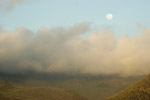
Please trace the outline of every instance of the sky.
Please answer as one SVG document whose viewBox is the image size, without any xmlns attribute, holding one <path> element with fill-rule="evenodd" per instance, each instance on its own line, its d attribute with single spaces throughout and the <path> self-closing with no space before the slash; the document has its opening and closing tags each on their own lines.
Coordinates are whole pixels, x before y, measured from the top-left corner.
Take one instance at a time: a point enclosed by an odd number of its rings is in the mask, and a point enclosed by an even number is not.
<svg viewBox="0 0 150 100">
<path fill-rule="evenodd" d="M 10 5 L 7 4 L 8 0 L 0 0 L 4 2 L 1 4 L 0 19 L 0 25 L 4 28 L 11 31 L 20 26 L 26 27 L 34 31 L 36 31 L 41 27 L 49 27 L 47 28 L 56 27 L 66 27 L 83 22 L 88 22 L 92 23 L 91 27 L 93 28 L 100 29 L 107 29 L 111 30 L 115 32 L 118 37 L 122 34 L 134 35 L 140 31 L 137 27 L 137 23 L 145 26 L 148 27 L 150 26 L 150 14 L 148 10 L 150 9 L 150 5 L 149 7 L 150 1 L 148 0 L 96 0 L 10 0 L 11 1 L 16 1 Z M 113 13 L 113 20 L 107 20 L 105 15 L 109 13 Z"/>
<path fill-rule="evenodd" d="M 150 5 L 150 0 L 80 0 L 52 0 L 0 0 L 0 72 L 11 73 L 23 73 L 35 71 L 35 72 L 54 73 L 77 74 L 102 75 L 118 75 L 123 77 L 145 75 L 150 73 L 150 13 L 148 13 L 150 8 L 149 3 Z M 110 13 L 114 16 L 111 20 L 106 19 L 106 15 Z"/>
</svg>

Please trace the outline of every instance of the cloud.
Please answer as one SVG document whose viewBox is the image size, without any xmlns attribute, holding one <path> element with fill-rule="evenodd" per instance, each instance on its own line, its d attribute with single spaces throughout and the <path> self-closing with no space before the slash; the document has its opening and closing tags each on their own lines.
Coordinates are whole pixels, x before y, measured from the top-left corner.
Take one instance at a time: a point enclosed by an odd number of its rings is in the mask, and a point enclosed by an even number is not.
<svg viewBox="0 0 150 100">
<path fill-rule="evenodd" d="M 4 0 L 0 0 L 0 8 L 1 8 L 3 1 Z"/>
<path fill-rule="evenodd" d="M 38 30 L 38 32 L 33 32 L 23 27 L 19 28 L 12 32 L 8 32 L 5 30 L 0 29 L 0 70 L 4 72 L 13 73 L 19 73 L 31 71 L 44 72 L 53 73 L 51 72 L 62 73 L 68 73 L 66 74 L 75 73 L 97 75 L 101 74 L 108 75 L 117 74 L 121 76 L 132 76 L 149 74 L 150 72 L 150 29 L 144 28 L 143 32 L 134 36 L 129 36 L 123 35 L 118 38 L 115 37 L 113 32 L 109 30 L 94 30 L 89 31 L 90 23 L 83 22 L 85 23 L 78 24 L 71 27 L 63 28 L 53 28 L 49 29 L 45 27 Z M 90 34 L 86 37 L 81 37 L 81 35 L 85 34 L 90 31 Z"/>
<path fill-rule="evenodd" d="M 17 5 L 19 5 L 29 1 L 32 1 L 30 0 L 0 0 L 0 7 L 4 9 L 5 10 L 10 11 Z"/>
<path fill-rule="evenodd" d="M 2 4 L 3 0 L 0 0 L 0 6 Z"/>
<path fill-rule="evenodd" d="M 24 1 L 25 0 L 9 0 L 7 7 L 7 8 L 9 11 L 13 9 L 15 5 L 20 3 Z"/>
</svg>

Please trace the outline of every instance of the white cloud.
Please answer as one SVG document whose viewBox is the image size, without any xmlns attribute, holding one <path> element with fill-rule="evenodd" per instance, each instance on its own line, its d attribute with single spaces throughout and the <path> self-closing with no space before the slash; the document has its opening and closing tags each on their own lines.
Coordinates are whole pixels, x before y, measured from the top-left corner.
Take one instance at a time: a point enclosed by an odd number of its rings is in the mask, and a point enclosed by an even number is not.
<svg viewBox="0 0 150 100">
<path fill-rule="evenodd" d="M 82 24 L 75 25 L 69 28 L 61 28 L 49 29 L 45 27 L 41 28 L 37 33 L 33 33 L 33 32 L 25 28 L 19 28 L 12 32 L 8 32 L 4 30 L 0 30 L 0 70 L 7 72 L 19 72 L 32 70 L 36 71 L 45 72 L 50 72 L 73 73 L 90 74 L 93 75 L 104 74 L 108 75 L 115 74 L 122 75 L 120 76 L 142 75 L 150 73 L 150 29 L 145 28 L 143 32 L 134 36 L 129 36 L 123 35 L 116 39 L 113 32 L 110 31 L 94 30 L 91 31 L 89 36 L 83 38 L 80 35 L 86 33 L 89 29 L 89 23 L 80 23 Z"/>
</svg>

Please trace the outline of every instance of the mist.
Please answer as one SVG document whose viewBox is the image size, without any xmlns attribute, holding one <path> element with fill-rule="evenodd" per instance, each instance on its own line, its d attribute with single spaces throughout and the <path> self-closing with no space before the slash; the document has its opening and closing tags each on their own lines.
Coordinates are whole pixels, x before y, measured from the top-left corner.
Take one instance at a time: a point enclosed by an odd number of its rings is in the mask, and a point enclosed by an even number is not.
<svg viewBox="0 0 150 100">
<path fill-rule="evenodd" d="M 85 22 L 78 24 L 73 25 L 75 26 L 68 27 L 48 28 L 44 27 L 40 28 L 36 33 L 26 28 L 22 27 L 16 29 L 12 32 L 9 32 L 3 29 L 0 29 L 0 71 L 8 73 L 21 73 L 31 71 L 46 73 L 59 73 L 70 74 L 77 73 L 81 74 L 98 75 L 102 74 L 105 75 L 112 75 L 116 74 L 120 76 L 135 76 L 149 74 L 150 72 L 150 29 L 144 28 L 142 32 L 137 34 L 133 36 L 123 35 L 117 38 L 115 37 L 115 33 L 109 30 L 104 30 L 90 29 L 90 23 Z M 90 35 L 83 35 L 88 33 Z"/>
</svg>

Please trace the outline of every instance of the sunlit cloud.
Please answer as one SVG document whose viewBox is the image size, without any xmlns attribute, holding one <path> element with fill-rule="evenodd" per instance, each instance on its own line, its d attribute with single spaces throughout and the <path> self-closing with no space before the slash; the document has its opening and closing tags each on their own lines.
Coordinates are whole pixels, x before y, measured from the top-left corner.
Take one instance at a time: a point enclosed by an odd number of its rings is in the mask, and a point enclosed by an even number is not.
<svg viewBox="0 0 150 100">
<path fill-rule="evenodd" d="M 44 72 L 49 73 L 53 72 L 60 73 L 77 73 L 84 74 L 97 75 L 101 74 L 108 75 L 117 74 L 121 76 L 132 76 L 149 74 L 150 72 L 150 29 L 144 28 L 143 32 L 136 35 L 132 36 L 123 35 L 118 38 L 115 37 L 113 32 L 109 30 L 96 30 L 94 29 L 89 32 L 89 31 L 90 24 L 86 22 L 78 24 L 71 27 L 63 28 L 52 28 L 50 29 L 45 27 L 41 28 L 38 32 L 34 32 L 23 27 L 19 28 L 12 32 L 8 32 L 1 29 L 0 34 L 0 70 L 4 72 L 14 73 L 18 73 L 30 71 Z M 80 36 L 88 32 L 89 36 L 83 37 Z"/>
</svg>

